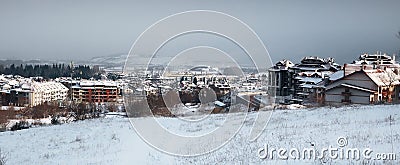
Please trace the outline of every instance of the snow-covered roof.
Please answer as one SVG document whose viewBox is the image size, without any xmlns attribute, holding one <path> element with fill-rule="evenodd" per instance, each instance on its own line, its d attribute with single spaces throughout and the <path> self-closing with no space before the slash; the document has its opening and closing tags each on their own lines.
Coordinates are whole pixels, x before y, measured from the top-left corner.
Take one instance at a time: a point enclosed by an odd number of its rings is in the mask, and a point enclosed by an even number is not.
<svg viewBox="0 0 400 165">
<path fill-rule="evenodd" d="M 75 85 L 70 88 L 77 89 L 82 88 L 78 85 Z"/>
<path fill-rule="evenodd" d="M 288 67 L 292 67 L 294 66 L 294 62 L 293 64 L 290 60 L 285 59 L 283 60 L 282 60 L 276 63 L 274 67 L 276 67 L 280 69 L 287 69 Z"/>
<path fill-rule="evenodd" d="M 19 88 L 13 88 L 15 89 L 11 89 L 11 91 L 21 92 L 25 93 L 29 93 L 30 91 L 31 90 L 26 90 Z"/>
<path fill-rule="evenodd" d="M 0 93 L 10 93 L 10 90 L 0 90 Z"/>
<path fill-rule="evenodd" d="M 300 80 L 298 81 L 305 82 L 312 82 L 310 83 L 316 84 L 322 81 L 323 79 L 322 78 L 310 77 L 297 77 L 295 78 Z"/>
<path fill-rule="evenodd" d="M 10 89 L 12 87 L 8 84 L 5 84 L 3 87 L 3 89 Z"/>
<path fill-rule="evenodd" d="M 103 82 L 104 86 L 116 86 L 117 85 L 116 82 L 108 81 L 103 81 L 102 84 Z"/>
<path fill-rule="evenodd" d="M 14 86 L 19 85 L 19 82 L 16 80 L 10 80 L 8 83 L 9 85 Z"/>
<path fill-rule="evenodd" d="M 31 89 L 31 86 L 29 84 L 25 83 L 23 84 L 22 84 L 21 88 L 24 89 Z"/>
<path fill-rule="evenodd" d="M 326 75 L 330 75 L 336 72 L 326 71 L 306 71 L 298 73 L 299 76 L 310 77 L 320 77 L 322 78 L 326 76 Z"/>
<path fill-rule="evenodd" d="M 365 88 L 360 87 L 349 84 L 341 84 L 341 86 L 348 87 L 354 89 L 368 92 L 373 93 L 377 92 L 376 91 Z"/>
<path fill-rule="evenodd" d="M 0 75 L 0 81 L 7 81 L 7 78 L 4 77 L 4 75 Z"/>
<path fill-rule="evenodd" d="M 330 81 L 334 81 L 339 79 L 343 77 L 344 77 L 344 70 L 340 70 L 330 75 L 329 79 Z"/>
<path fill-rule="evenodd" d="M 305 88 L 311 88 L 309 89 L 316 87 L 316 85 L 308 84 L 301 84 L 300 87 Z"/>
<path fill-rule="evenodd" d="M 117 83 L 112 81 L 82 81 L 78 84 L 80 84 L 80 86 L 117 86 Z"/>
<path fill-rule="evenodd" d="M 227 104 L 222 103 L 224 102 L 219 101 L 215 101 L 214 104 L 221 107 L 223 107 Z"/>
<path fill-rule="evenodd" d="M 58 82 L 54 82 L 52 81 L 50 82 L 35 82 L 31 84 L 30 83 L 31 87 L 30 90 L 39 92 L 43 92 L 60 91 L 64 91 L 62 92 L 68 91 L 68 88 L 66 87 L 62 84 Z"/>
<path fill-rule="evenodd" d="M 84 86 L 93 86 L 96 84 L 92 81 L 83 81 L 79 83 L 81 84 L 79 85 Z"/>
<path fill-rule="evenodd" d="M 379 70 L 375 70 L 365 71 L 365 72 L 369 78 L 371 78 L 375 84 L 376 84 L 379 86 L 386 86 L 391 84 L 392 85 L 399 85 L 400 83 L 399 79 L 400 77 L 391 71 L 388 70 L 386 71 L 381 70 L 377 69 Z"/>
</svg>

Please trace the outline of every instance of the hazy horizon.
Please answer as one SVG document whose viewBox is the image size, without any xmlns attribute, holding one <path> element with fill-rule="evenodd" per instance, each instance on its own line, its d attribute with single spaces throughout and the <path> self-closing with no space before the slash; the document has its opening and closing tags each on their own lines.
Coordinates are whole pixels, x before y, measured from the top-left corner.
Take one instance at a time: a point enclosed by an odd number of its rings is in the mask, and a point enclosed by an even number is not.
<svg viewBox="0 0 400 165">
<path fill-rule="evenodd" d="M 143 2 L 123 0 L 111 1 L 100 1 L 96 0 L 78 1 L 47 0 L 39 1 L 28 0 L 14 1 L 6 0 L 0 2 L 0 18 L 2 22 L 0 28 L 0 59 L 88 60 L 92 57 L 127 54 L 136 38 L 148 27 L 155 22 L 169 15 L 189 10 L 211 10 L 223 12 L 238 18 L 250 26 L 260 37 L 268 49 L 273 62 L 286 58 L 297 62 L 304 56 L 334 57 L 338 63 L 352 62 L 362 53 L 372 53 L 380 51 L 390 54 L 398 53 L 400 48 L 400 40 L 394 35 L 400 30 L 399 11 L 400 1 L 394 0 L 375 1 L 369 0 L 339 1 L 320 1 L 316 0 L 304 1 L 234 1 L 214 1 L 176 0 L 165 2 L 152 0 Z"/>
</svg>

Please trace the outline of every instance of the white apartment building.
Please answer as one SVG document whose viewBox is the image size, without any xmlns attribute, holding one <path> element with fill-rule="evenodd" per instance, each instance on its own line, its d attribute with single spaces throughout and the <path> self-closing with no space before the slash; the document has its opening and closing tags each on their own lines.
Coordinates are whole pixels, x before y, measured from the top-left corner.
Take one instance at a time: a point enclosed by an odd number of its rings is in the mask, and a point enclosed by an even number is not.
<svg viewBox="0 0 400 165">
<path fill-rule="evenodd" d="M 33 106 L 39 105 L 45 102 L 60 101 L 66 99 L 66 98 L 68 94 L 68 88 L 66 87 L 62 84 L 58 82 L 32 82 L 30 87 L 31 91 L 29 99 L 29 103 L 32 107 Z"/>
</svg>

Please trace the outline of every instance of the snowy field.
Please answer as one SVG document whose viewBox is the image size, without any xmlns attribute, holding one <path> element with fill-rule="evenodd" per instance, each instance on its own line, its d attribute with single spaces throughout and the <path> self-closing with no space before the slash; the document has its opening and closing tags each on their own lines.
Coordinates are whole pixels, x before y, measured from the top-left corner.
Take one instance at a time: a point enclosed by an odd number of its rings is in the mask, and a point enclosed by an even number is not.
<svg viewBox="0 0 400 165">
<path fill-rule="evenodd" d="M 275 111 L 266 129 L 255 142 L 249 142 L 248 135 L 257 113 L 250 113 L 241 130 L 230 142 L 218 150 L 209 154 L 195 157 L 180 157 L 168 155 L 149 146 L 139 138 L 127 118 L 105 118 L 89 120 L 55 126 L 41 127 L 11 132 L 0 133 L 0 147 L 7 157 L 7 164 L 117 164 L 244 164 L 400 164 L 399 160 L 384 161 L 380 160 L 371 161 L 363 160 L 333 160 L 328 158 L 321 160 L 279 160 L 259 159 L 258 150 L 266 144 L 270 147 L 290 149 L 294 147 L 298 148 L 313 147 L 317 150 L 324 147 L 337 146 L 337 137 L 345 137 L 348 142 L 347 147 L 370 148 L 377 153 L 394 153 L 400 157 L 400 105 L 386 106 L 356 106 L 336 108 L 320 108 L 297 110 L 279 110 Z M 164 123 L 166 128 L 172 128 L 182 132 L 199 132 L 217 127 L 225 119 L 223 114 L 209 116 L 210 122 L 195 126 L 181 122 L 175 118 L 159 118 L 160 123 Z M 242 114 L 237 114 L 239 119 Z"/>
</svg>

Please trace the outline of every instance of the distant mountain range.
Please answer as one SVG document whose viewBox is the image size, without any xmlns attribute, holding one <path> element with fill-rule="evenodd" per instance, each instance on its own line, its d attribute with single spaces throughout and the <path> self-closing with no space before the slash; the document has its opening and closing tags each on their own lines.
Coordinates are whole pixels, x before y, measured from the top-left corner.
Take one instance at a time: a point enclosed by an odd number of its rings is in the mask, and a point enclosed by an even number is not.
<svg viewBox="0 0 400 165">
<path fill-rule="evenodd" d="M 94 65 L 98 65 L 115 66 L 120 66 L 124 65 L 125 62 L 127 57 L 127 54 L 121 54 L 119 55 L 112 55 L 104 56 L 94 57 L 87 61 L 85 62 L 87 62 Z"/>
<path fill-rule="evenodd" d="M 118 55 L 112 55 L 104 56 L 94 57 L 88 60 L 79 60 L 73 61 L 74 65 L 98 65 L 102 66 L 106 68 L 113 67 L 123 66 L 128 55 L 124 54 L 120 54 Z M 7 66 L 12 64 L 16 65 L 35 64 L 60 64 L 58 63 L 70 64 L 71 62 L 72 61 L 62 60 L 44 60 L 40 59 L 28 60 L 17 60 L 3 59 L 1 60 L 0 61 L 0 65 Z"/>
<path fill-rule="evenodd" d="M 206 60 L 201 58 L 190 58 L 190 61 L 187 61 L 187 58 L 178 58 L 174 59 L 173 57 L 157 57 L 152 60 L 151 64 L 158 64 L 167 65 L 170 67 L 183 66 L 190 67 L 198 65 L 206 65 L 216 67 L 224 66 L 225 67 L 231 66 L 235 66 L 235 63 L 231 63 L 230 61 L 223 61 L 223 65 L 221 65 L 221 61 L 225 59 L 214 57 L 210 60 Z M 73 60 L 74 65 L 97 65 L 106 69 L 122 69 L 124 65 L 127 58 L 127 54 L 116 54 L 112 55 L 94 57 L 88 60 Z M 22 60 L 9 60 L 11 59 L 1 60 L 0 58 L 0 65 L 7 66 L 12 64 L 17 65 L 33 64 L 31 65 L 46 64 L 50 65 L 53 64 L 58 64 L 63 63 L 69 65 L 72 61 L 62 60 L 48 60 L 44 59 Z M 148 58 L 144 56 L 136 56 L 128 60 L 128 65 L 138 67 L 146 67 L 149 62 Z"/>
</svg>

